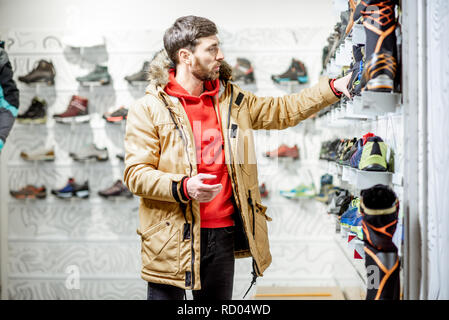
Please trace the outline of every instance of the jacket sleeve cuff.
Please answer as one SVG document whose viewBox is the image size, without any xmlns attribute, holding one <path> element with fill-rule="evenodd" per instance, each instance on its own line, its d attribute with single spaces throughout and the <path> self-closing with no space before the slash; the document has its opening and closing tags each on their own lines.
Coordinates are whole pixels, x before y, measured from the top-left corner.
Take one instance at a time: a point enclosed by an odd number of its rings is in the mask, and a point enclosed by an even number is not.
<svg viewBox="0 0 449 320">
<path fill-rule="evenodd" d="M 175 200 L 180 203 L 187 203 L 190 199 L 187 192 L 186 187 L 186 181 L 188 178 L 188 176 L 184 176 L 179 182 L 173 181 L 172 182 L 172 193 Z"/>
<path fill-rule="evenodd" d="M 334 94 L 337 98 L 341 98 L 341 97 L 343 93 L 339 91 L 336 89 L 335 88 L 334 83 L 336 79 L 331 79 L 330 81 L 329 79 L 329 84 Z"/>
<path fill-rule="evenodd" d="M 325 77 L 321 77 L 319 84 L 319 87 L 320 93 L 325 101 L 326 101 L 328 105 L 332 105 L 340 100 L 334 93 L 331 88 L 329 78 Z"/>
</svg>

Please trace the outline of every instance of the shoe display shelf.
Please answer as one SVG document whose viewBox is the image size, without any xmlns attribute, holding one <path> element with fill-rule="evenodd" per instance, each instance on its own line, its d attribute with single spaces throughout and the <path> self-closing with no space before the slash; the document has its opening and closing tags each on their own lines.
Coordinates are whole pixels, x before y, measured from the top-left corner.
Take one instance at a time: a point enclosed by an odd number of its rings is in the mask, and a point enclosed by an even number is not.
<svg viewBox="0 0 449 320">
<path fill-rule="evenodd" d="M 380 184 L 388 185 L 392 184 L 393 178 L 393 173 L 388 172 L 365 171 L 354 168 L 348 166 L 344 166 L 334 162 L 329 161 L 328 166 L 328 170 L 329 174 L 338 176 L 342 181 L 346 182 L 351 185 L 357 190 L 361 190 L 369 188 L 375 185 Z M 395 182 L 400 180 L 400 176 L 395 176 Z"/>
<path fill-rule="evenodd" d="M 361 24 L 355 24 L 353 25 L 352 34 L 352 41 L 353 45 L 364 45 L 366 42 L 366 33 L 363 25 Z"/>
</svg>

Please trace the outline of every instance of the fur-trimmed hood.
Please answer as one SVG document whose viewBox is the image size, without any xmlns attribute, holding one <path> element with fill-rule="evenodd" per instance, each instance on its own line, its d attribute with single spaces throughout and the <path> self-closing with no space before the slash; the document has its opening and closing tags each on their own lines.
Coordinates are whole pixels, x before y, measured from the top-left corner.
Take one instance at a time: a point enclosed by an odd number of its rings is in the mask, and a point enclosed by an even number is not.
<svg viewBox="0 0 449 320">
<path fill-rule="evenodd" d="M 147 80 L 149 81 L 149 85 L 157 88 L 158 87 L 164 88 L 169 81 L 169 70 L 174 67 L 174 65 L 170 58 L 169 58 L 165 49 L 163 49 L 155 54 L 151 62 L 147 71 Z M 220 74 L 219 79 L 223 81 L 227 81 L 232 79 L 232 69 L 228 63 L 223 60 L 220 67 Z"/>
</svg>

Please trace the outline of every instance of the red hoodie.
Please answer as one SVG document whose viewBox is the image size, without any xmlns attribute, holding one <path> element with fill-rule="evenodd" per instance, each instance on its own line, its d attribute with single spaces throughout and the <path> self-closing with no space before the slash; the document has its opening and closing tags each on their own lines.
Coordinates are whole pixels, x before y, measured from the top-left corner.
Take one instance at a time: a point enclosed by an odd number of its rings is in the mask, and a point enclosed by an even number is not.
<svg viewBox="0 0 449 320">
<path fill-rule="evenodd" d="M 186 112 L 192 128 L 194 136 L 197 156 L 198 173 L 211 174 L 216 176 L 216 179 L 208 180 L 204 180 L 203 183 L 210 184 L 216 184 L 221 183 L 223 187 L 221 191 L 212 201 L 205 203 L 200 203 L 201 225 L 202 228 L 217 228 L 233 226 L 234 222 L 232 216 L 234 209 L 232 202 L 232 187 L 225 162 L 223 134 L 222 136 L 221 126 L 214 108 L 214 101 L 217 108 L 219 108 L 217 96 L 219 89 L 219 80 L 204 82 L 204 92 L 198 97 L 190 95 L 175 79 L 175 72 L 173 68 L 169 74 L 169 82 L 165 88 L 165 92 L 170 95 L 179 98 Z M 185 188 L 187 180 L 185 180 L 183 188 Z"/>
</svg>

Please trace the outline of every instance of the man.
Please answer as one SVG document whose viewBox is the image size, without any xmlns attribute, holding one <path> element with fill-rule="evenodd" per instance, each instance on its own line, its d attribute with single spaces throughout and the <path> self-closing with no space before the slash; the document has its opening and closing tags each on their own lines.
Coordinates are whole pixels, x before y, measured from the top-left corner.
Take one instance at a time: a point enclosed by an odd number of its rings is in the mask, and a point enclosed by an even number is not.
<svg viewBox="0 0 449 320">
<path fill-rule="evenodd" d="M 0 154 L 5 142 L 11 130 L 18 113 L 19 101 L 19 91 L 13 79 L 13 74 L 12 67 L 7 54 L 4 48 L 4 42 L 0 40 Z"/>
<path fill-rule="evenodd" d="M 258 186 L 256 165 L 254 148 L 251 130 L 256 129 L 282 129 L 293 126 L 325 107 L 338 101 L 339 91 L 346 91 L 349 76 L 335 81 L 324 78 L 315 86 L 299 93 L 279 98 L 266 97 L 260 98 L 249 92 L 244 91 L 230 81 L 231 69 L 224 59 L 219 43 L 215 24 L 206 18 L 188 16 L 177 19 L 164 35 L 164 50 L 157 54 L 150 65 L 148 86 L 144 97 L 136 101 L 129 111 L 125 138 L 126 164 L 124 179 L 129 189 L 141 198 L 139 214 L 140 226 L 137 231 L 142 239 L 142 278 L 148 282 L 148 299 L 183 299 L 186 289 L 193 290 L 193 299 L 232 299 L 234 258 L 253 257 L 253 281 L 264 272 L 271 262 L 267 232 L 266 208 L 262 205 Z"/>
</svg>

